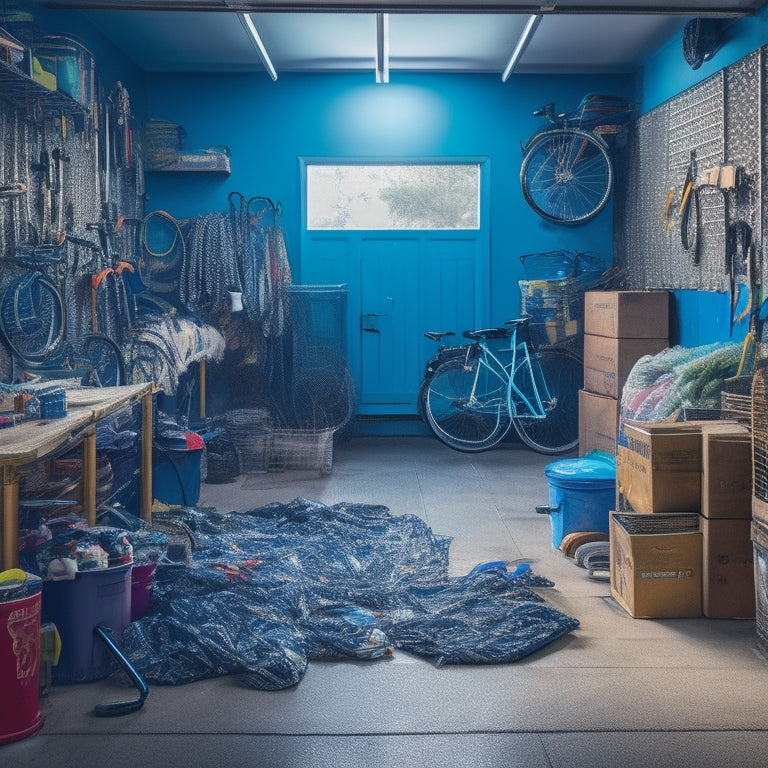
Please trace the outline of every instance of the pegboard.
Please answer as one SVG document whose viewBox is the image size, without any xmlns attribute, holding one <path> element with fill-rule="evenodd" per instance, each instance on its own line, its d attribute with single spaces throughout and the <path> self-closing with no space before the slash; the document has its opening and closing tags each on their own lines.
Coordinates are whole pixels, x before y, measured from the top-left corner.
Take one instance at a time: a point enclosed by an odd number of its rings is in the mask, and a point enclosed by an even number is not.
<svg viewBox="0 0 768 768">
<path fill-rule="evenodd" d="M 729 290 L 729 269 L 726 243 L 730 225 L 742 220 L 752 227 L 758 275 L 762 275 L 761 255 L 764 250 L 761 208 L 762 190 L 767 175 L 761 166 L 762 148 L 761 118 L 765 117 L 766 99 L 763 90 L 766 50 L 761 48 L 636 119 L 628 141 L 616 154 L 617 183 L 616 188 L 614 252 L 616 265 L 621 268 L 625 287 L 632 289 L 687 289 L 722 292 Z M 708 168 L 730 165 L 738 167 L 740 183 L 735 189 L 724 189 L 717 184 L 696 186 L 699 219 L 697 248 L 684 248 L 680 225 L 673 214 L 690 166 L 698 178 Z"/>
</svg>

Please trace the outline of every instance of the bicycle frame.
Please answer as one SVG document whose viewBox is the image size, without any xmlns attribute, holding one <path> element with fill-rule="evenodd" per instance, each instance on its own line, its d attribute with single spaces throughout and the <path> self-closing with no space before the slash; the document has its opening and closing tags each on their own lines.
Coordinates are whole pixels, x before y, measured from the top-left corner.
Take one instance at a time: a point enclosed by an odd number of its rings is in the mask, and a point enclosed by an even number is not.
<svg viewBox="0 0 768 768">
<path fill-rule="evenodd" d="M 510 363 L 504 364 L 489 346 L 485 339 L 479 339 L 476 343 L 480 351 L 470 398 L 469 406 L 488 411 L 496 410 L 502 401 L 489 400 L 478 402 L 475 395 L 481 366 L 487 369 L 501 381 L 506 393 L 506 407 L 511 418 L 526 418 L 543 419 L 547 417 L 547 409 L 545 405 L 551 398 L 546 381 L 535 357 L 531 355 L 528 344 L 525 340 L 517 342 L 517 329 L 514 329 L 509 338 L 509 347 L 497 351 L 511 353 Z M 524 365 L 531 385 L 531 396 L 526 395 L 515 382 L 515 373 L 520 365 Z"/>
</svg>

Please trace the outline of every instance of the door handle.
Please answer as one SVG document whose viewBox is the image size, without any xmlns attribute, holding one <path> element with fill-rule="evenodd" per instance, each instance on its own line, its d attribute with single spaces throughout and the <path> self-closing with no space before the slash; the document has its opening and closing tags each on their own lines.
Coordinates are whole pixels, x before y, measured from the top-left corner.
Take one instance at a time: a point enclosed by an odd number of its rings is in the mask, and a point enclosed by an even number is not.
<svg viewBox="0 0 768 768">
<path fill-rule="evenodd" d="M 362 321 L 361 326 L 363 331 L 367 332 L 376 333 L 380 333 L 380 330 L 378 328 L 374 327 L 376 320 L 381 315 L 373 313 L 370 313 L 362 315 Z"/>
</svg>

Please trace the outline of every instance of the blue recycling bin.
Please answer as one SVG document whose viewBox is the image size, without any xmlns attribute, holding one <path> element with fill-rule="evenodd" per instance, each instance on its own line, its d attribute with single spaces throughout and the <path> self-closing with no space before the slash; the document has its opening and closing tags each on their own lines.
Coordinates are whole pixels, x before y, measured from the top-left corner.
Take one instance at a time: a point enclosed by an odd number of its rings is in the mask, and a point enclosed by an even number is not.
<svg viewBox="0 0 768 768">
<path fill-rule="evenodd" d="M 616 460 L 612 455 L 596 451 L 579 458 L 564 459 L 548 464 L 544 469 L 549 485 L 549 504 L 537 508 L 537 512 L 549 514 L 551 523 L 553 547 L 558 548 L 566 535 L 575 532 L 600 532 L 608 535 L 610 512 L 615 506 L 616 486 Z"/>
</svg>

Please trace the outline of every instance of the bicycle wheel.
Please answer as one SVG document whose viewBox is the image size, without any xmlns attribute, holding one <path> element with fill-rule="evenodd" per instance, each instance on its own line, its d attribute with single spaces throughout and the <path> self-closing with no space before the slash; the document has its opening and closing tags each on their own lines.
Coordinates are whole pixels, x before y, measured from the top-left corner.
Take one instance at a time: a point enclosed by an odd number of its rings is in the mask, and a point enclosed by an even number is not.
<svg viewBox="0 0 768 768">
<path fill-rule="evenodd" d="M 124 357 L 120 348 L 111 338 L 99 333 L 91 333 L 85 335 L 82 340 L 82 354 L 86 362 L 87 370 L 83 384 L 103 387 L 110 386 L 120 386 L 126 384 L 126 374 Z"/>
<path fill-rule="evenodd" d="M 576 224 L 584 222 L 596 216 L 606 205 L 613 185 L 613 171 L 606 144 L 600 137 L 580 129 L 554 129 L 535 135 L 526 147 L 520 171 L 520 179 L 523 195 L 530 207 L 544 219 L 555 223 Z"/>
<path fill-rule="evenodd" d="M 513 418 L 512 422 L 523 443 L 535 451 L 549 456 L 567 452 L 578 446 L 578 394 L 583 385 L 583 362 L 572 353 L 555 350 L 545 350 L 532 355 L 531 360 L 535 374 L 544 378 L 551 399 L 544 402 L 546 417 L 540 419 L 520 417 Z M 514 375 L 514 383 L 526 397 L 535 398 L 527 366 L 524 360 L 517 368 Z M 541 381 L 536 381 L 536 387 L 540 393 L 546 392 Z"/>
<path fill-rule="evenodd" d="M 506 398 L 506 382 L 477 359 L 465 365 L 463 358 L 445 362 L 437 369 L 428 386 L 425 404 L 427 420 L 437 438 L 453 449 L 469 452 L 481 451 L 492 447 L 501 441 L 509 430 L 511 425 Z"/>
</svg>

